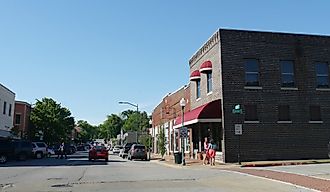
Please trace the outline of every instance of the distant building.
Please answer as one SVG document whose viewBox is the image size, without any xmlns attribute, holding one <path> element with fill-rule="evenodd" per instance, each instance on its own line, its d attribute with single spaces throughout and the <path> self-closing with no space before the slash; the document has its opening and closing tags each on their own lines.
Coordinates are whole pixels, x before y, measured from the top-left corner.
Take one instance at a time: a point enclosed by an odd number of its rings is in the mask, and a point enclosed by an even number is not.
<svg viewBox="0 0 330 192">
<path fill-rule="evenodd" d="M 177 117 L 183 112 L 179 103 L 182 98 L 185 98 L 186 102 L 186 106 L 184 110 L 186 112 L 190 110 L 190 84 L 184 86 L 172 93 L 167 94 L 162 100 L 155 108 L 152 113 L 152 125 L 151 134 L 153 138 L 153 150 L 155 153 L 159 153 L 158 146 L 158 136 L 160 132 L 160 129 L 164 129 L 166 144 L 166 153 L 169 154 L 180 151 L 181 142 L 179 137 L 178 130 L 180 129 L 174 129 L 174 122 Z M 188 154 L 190 150 L 189 146 L 190 146 L 191 137 L 184 140 L 184 145 L 186 148 Z M 190 137 L 191 135 L 189 130 Z"/>
<path fill-rule="evenodd" d="M 30 122 L 31 106 L 29 103 L 21 101 L 15 101 L 15 106 L 14 117 L 13 121 L 14 127 L 18 132 L 18 136 L 21 138 L 22 138 L 26 137 L 29 131 L 30 126 Z"/>
<path fill-rule="evenodd" d="M 14 106 L 15 100 L 15 93 L 10 90 L 1 84 L 0 85 L 0 137 L 7 137 L 11 136 L 10 131 L 13 127 Z"/>
</svg>

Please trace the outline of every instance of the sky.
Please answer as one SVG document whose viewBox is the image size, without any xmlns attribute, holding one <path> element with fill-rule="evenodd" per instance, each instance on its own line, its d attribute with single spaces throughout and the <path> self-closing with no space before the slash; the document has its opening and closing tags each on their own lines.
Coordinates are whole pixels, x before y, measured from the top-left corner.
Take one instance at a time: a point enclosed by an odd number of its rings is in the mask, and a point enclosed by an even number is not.
<svg viewBox="0 0 330 192">
<path fill-rule="evenodd" d="M 102 123 L 110 113 L 118 114 L 126 109 L 136 109 L 128 105 L 119 105 L 118 101 L 126 101 L 139 105 L 139 109 L 150 114 L 165 95 L 178 89 L 189 82 L 189 59 L 218 28 L 240 29 L 330 35 L 329 13 L 330 1 L 322 0 L 311 1 L 305 0 L 276 0 L 272 1 L 258 0 L 225 1 L 217 0 L 97 0 L 53 0 L 0 0 L 0 83 L 16 93 L 16 100 L 21 100 L 32 104 L 45 97 L 50 97 L 69 109 L 76 120 L 86 120 L 90 123 L 96 125 Z"/>
</svg>

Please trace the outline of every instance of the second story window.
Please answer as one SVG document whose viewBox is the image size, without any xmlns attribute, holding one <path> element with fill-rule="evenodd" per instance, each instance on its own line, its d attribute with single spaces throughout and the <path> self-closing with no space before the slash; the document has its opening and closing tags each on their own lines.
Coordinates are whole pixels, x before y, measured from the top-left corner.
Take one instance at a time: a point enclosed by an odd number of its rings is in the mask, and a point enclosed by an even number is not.
<svg viewBox="0 0 330 192">
<path fill-rule="evenodd" d="M 316 74 L 317 88 L 329 88 L 329 67 L 327 63 L 317 63 L 316 66 Z"/>
<path fill-rule="evenodd" d="M 250 105 L 245 105 L 245 121 L 258 121 L 257 106 L 258 105 L 254 105 L 248 104 Z"/>
<path fill-rule="evenodd" d="M 12 104 L 9 104 L 9 114 L 7 115 L 11 116 L 12 106 Z"/>
<path fill-rule="evenodd" d="M 245 71 L 245 86 L 259 86 L 259 64 L 258 60 L 254 59 L 246 59 L 245 62 L 245 67 L 244 65 Z"/>
<path fill-rule="evenodd" d="M 19 125 L 21 122 L 21 114 L 16 114 L 15 117 L 15 125 Z"/>
<path fill-rule="evenodd" d="M 288 121 L 292 120 L 290 118 L 290 109 L 289 105 L 279 105 L 278 108 L 278 120 L 281 121 Z"/>
<path fill-rule="evenodd" d="M 281 72 L 281 87 L 295 87 L 294 72 L 294 65 L 293 61 L 282 61 L 280 62 Z"/>
<path fill-rule="evenodd" d="M 322 121 L 321 115 L 321 111 L 320 106 L 316 105 L 311 105 L 310 108 L 310 121 Z"/>
<path fill-rule="evenodd" d="M 6 111 L 7 103 L 8 102 L 4 101 L 3 110 L 3 114 L 6 114 Z"/>
<path fill-rule="evenodd" d="M 208 73 L 206 74 L 207 76 L 207 93 L 211 92 L 212 90 L 212 73 Z"/>
<path fill-rule="evenodd" d="M 200 80 L 197 80 L 196 83 L 196 99 L 200 98 Z"/>
</svg>

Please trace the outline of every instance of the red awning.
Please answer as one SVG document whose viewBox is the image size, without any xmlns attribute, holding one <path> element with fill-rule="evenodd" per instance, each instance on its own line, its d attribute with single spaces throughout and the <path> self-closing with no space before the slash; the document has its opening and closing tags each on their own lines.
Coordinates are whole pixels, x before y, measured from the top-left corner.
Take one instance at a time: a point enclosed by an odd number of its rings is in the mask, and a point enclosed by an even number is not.
<svg viewBox="0 0 330 192">
<path fill-rule="evenodd" d="M 196 70 L 192 72 L 190 76 L 190 81 L 195 81 L 200 79 L 200 74 L 199 70 Z"/>
<path fill-rule="evenodd" d="M 205 61 L 201 66 L 199 71 L 202 73 L 206 73 L 212 71 L 212 62 L 210 61 Z"/>
<path fill-rule="evenodd" d="M 221 104 L 220 100 L 216 100 L 211 102 L 194 109 L 184 114 L 184 126 L 197 123 L 200 122 L 221 122 Z M 177 117 L 175 121 L 174 128 L 178 128 L 182 126 L 182 116 L 178 117 Z"/>
</svg>

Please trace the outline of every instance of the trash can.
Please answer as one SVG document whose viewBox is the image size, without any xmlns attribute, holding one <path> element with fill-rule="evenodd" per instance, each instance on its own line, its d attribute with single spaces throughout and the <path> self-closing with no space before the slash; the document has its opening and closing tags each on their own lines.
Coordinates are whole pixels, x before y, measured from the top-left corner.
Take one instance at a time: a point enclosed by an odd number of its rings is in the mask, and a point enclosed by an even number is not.
<svg viewBox="0 0 330 192">
<path fill-rule="evenodd" d="M 181 164 L 182 162 L 182 153 L 180 152 L 176 152 L 178 153 L 174 153 L 174 156 L 175 164 Z"/>
</svg>

